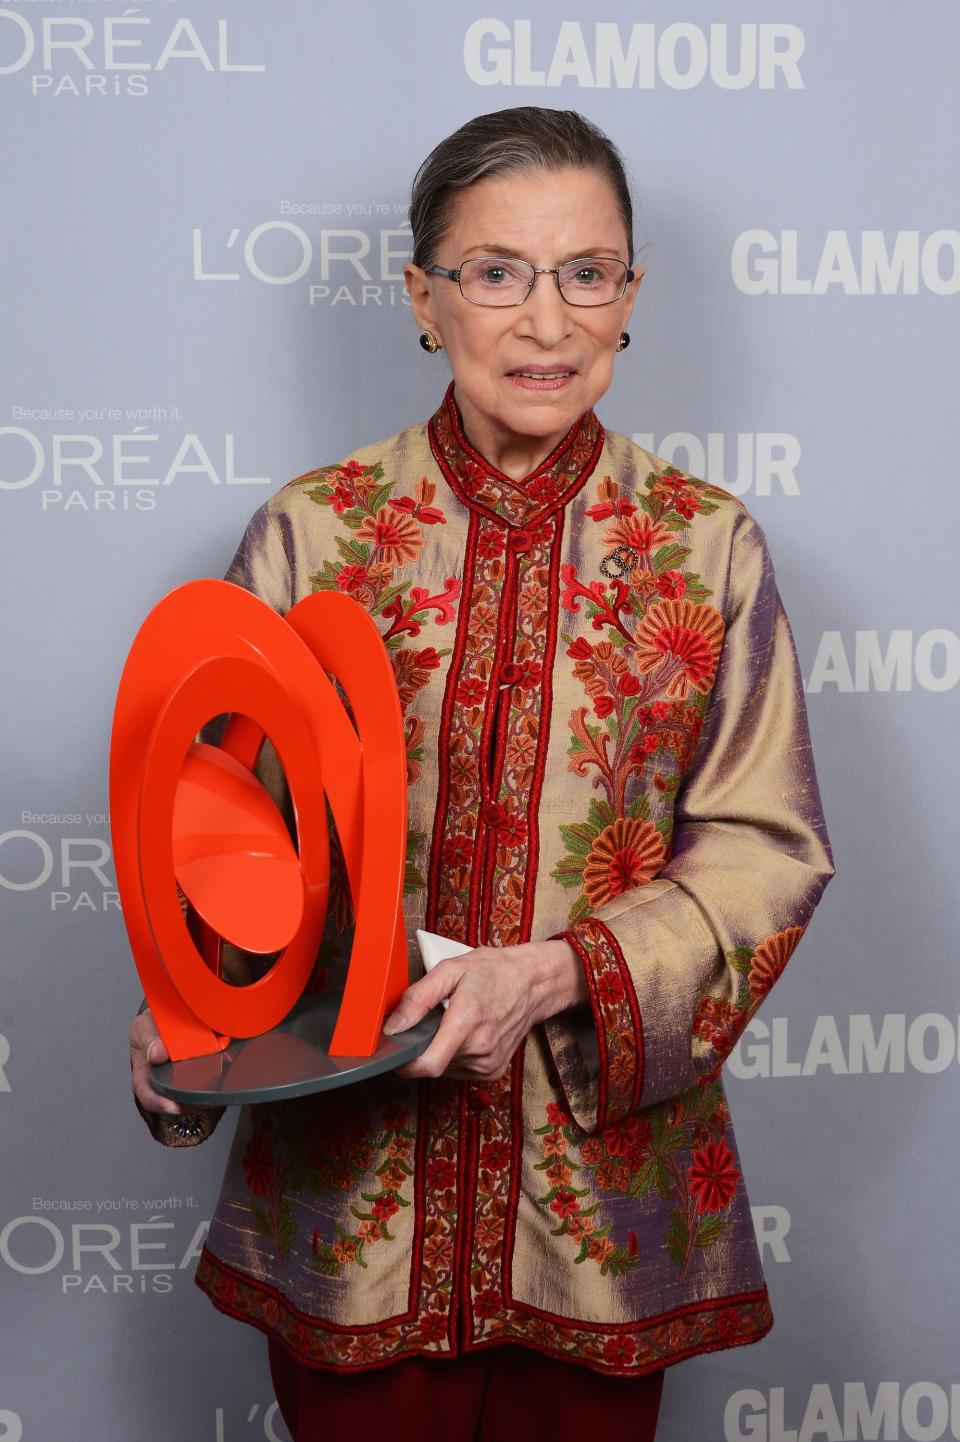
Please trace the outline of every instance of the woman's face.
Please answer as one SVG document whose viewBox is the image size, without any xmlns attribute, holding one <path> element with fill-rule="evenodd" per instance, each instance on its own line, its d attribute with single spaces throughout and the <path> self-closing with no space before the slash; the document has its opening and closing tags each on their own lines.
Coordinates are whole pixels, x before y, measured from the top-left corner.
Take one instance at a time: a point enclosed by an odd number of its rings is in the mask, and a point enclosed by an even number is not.
<svg viewBox="0 0 960 1442">
<path fill-rule="evenodd" d="M 543 456 L 609 388 L 619 335 L 626 329 L 643 272 L 640 268 L 620 301 L 597 307 L 572 306 L 562 298 L 553 275 L 541 275 L 522 305 L 499 308 L 467 302 L 456 283 L 408 264 L 404 273 L 418 326 L 432 333 L 449 354 L 465 428 L 472 442 L 496 465 L 498 456 L 521 455 L 535 441 L 535 450 Z M 611 257 L 630 263 L 625 229 L 610 182 L 596 170 L 568 169 L 543 174 L 490 177 L 465 190 L 456 201 L 435 261 L 452 270 L 473 256 L 521 257 L 541 269 L 588 256 Z"/>
</svg>

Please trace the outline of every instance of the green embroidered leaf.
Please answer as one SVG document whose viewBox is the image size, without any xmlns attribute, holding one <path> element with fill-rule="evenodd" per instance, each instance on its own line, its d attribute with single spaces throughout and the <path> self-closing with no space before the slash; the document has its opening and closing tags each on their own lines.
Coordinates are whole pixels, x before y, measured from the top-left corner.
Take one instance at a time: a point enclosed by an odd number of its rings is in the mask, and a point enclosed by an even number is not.
<svg viewBox="0 0 960 1442">
<path fill-rule="evenodd" d="M 616 814 L 612 805 L 608 801 L 592 798 L 588 810 L 588 820 L 596 829 L 597 834 L 616 820 Z"/>
<path fill-rule="evenodd" d="M 403 895 L 411 895 L 424 889 L 427 881 L 413 859 L 408 855 L 405 862 L 403 889 Z"/>
<path fill-rule="evenodd" d="M 631 1256 L 624 1248 L 619 1248 L 601 1265 L 601 1271 L 608 1270 L 613 1276 L 622 1276 L 637 1265 L 638 1260 L 637 1256 Z"/>
<path fill-rule="evenodd" d="M 656 830 L 660 833 L 663 838 L 665 843 L 669 842 L 673 828 L 673 822 L 671 818 L 667 817 L 658 820 L 654 825 Z"/>
<path fill-rule="evenodd" d="M 560 830 L 568 850 L 576 855 L 587 856 L 599 834 L 598 829 L 585 823 L 575 823 L 570 825 L 561 825 Z"/>
<path fill-rule="evenodd" d="M 574 904 L 571 908 L 568 914 L 568 921 L 573 924 L 585 919 L 592 914 L 592 908 L 586 898 L 581 896 Z"/>
<path fill-rule="evenodd" d="M 754 958 L 754 949 L 747 946 L 742 945 L 726 953 L 727 959 L 733 969 L 742 975 L 748 975 Z"/>
<path fill-rule="evenodd" d="M 674 543 L 668 543 L 658 549 L 651 558 L 654 571 L 659 572 L 671 569 L 678 569 L 683 561 L 690 555 L 690 548 Z"/>
<path fill-rule="evenodd" d="M 582 1243 L 580 1250 L 574 1260 L 574 1264 L 579 1264 L 585 1261 L 588 1256 L 588 1240 L 585 1238 Z"/>
<path fill-rule="evenodd" d="M 305 492 L 306 496 L 315 503 L 321 505 L 331 505 L 334 498 L 332 489 L 325 485 L 319 485 Z"/>
<path fill-rule="evenodd" d="M 295 1238 L 296 1227 L 294 1218 L 292 1205 L 289 1199 L 285 1198 L 281 1204 L 278 1216 L 277 1233 L 277 1242 L 281 1259 L 285 1258 L 292 1248 Z"/>
<path fill-rule="evenodd" d="M 572 856 L 565 856 L 557 864 L 551 873 L 551 877 L 567 889 L 581 886 L 583 881 L 584 858 Z"/>
<path fill-rule="evenodd" d="M 673 1194 L 672 1181 L 669 1169 L 665 1161 L 658 1157 L 655 1161 L 655 1185 L 659 1195 L 667 1201 Z M 667 1147 L 668 1151 L 674 1149 Z"/>
<path fill-rule="evenodd" d="M 685 572 L 686 587 L 685 598 L 697 603 L 701 602 L 712 594 L 711 589 L 704 586 L 700 580 L 699 573 Z"/>
<path fill-rule="evenodd" d="M 629 1190 L 630 1195 L 640 1198 L 649 1194 L 653 1189 L 655 1177 L 655 1168 L 653 1160 L 649 1159 L 634 1173 Z"/>
<path fill-rule="evenodd" d="M 333 1256 L 332 1251 L 321 1243 L 322 1250 L 318 1251 L 314 1259 L 314 1266 L 323 1275 L 336 1278 L 342 1274 L 342 1266 Z"/>
<path fill-rule="evenodd" d="M 272 1239 L 273 1235 L 273 1230 L 264 1207 L 259 1202 L 254 1202 L 250 1204 L 250 1208 L 257 1231 L 266 1238 Z"/>
<path fill-rule="evenodd" d="M 650 813 L 650 803 L 649 798 L 645 793 L 640 795 L 627 807 L 626 814 L 629 819 L 635 819 L 648 820 Z"/>
<path fill-rule="evenodd" d="M 687 1140 L 681 1127 L 667 1131 L 662 1140 L 659 1149 L 660 1156 L 665 1157 L 670 1155 L 677 1151 L 686 1148 Z"/>
<path fill-rule="evenodd" d="M 314 573 L 309 578 L 313 591 L 337 589 L 338 568 L 330 561 L 325 561 L 322 570 Z"/>
<path fill-rule="evenodd" d="M 338 550 L 347 562 L 364 566 L 369 564 L 371 552 L 370 546 L 353 540 L 347 540 L 337 535 L 335 542 Z"/>
<path fill-rule="evenodd" d="M 669 1236 L 664 1244 L 665 1249 L 670 1257 L 678 1267 L 683 1268 L 685 1261 L 686 1255 L 685 1251 L 673 1236 Z"/>
<path fill-rule="evenodd" d="M 367 512 L 356 507 L 353 507 L 341 513 L 339 518 L 343 524 L 354 530 L 358 529 L 365 519 L 368 519 Z"/>
<path fill-rule="evenodd" d="M 370 513 L 375 513 L 386 504 L 394 485 L 392 482 L 375 488 L 370 494 L 367 501 L 368 509 Z"/>
<path fill-rule="evenodd" d="M 686 1213 L 680 1210 L 675 1210 L 670 1213 L 668 1234 L 664 1244 L 665 1248 L 673 1261 L 681 1268 L 686 1264 L 689 1239 L 688 1223 Z"/>
<path fill-rule="evenodd" d="M 706 1216 L 701 1219 L 695 1241 L 695 1246 L 704 1247 L 713 1245 L 718 1241 L 727 1228 L 728 1222 L 716 1216 Z"/>
<path fill-rule="evenodd" d="M 411 582 L 407 581 L 400 584 L 387 587 L 380 596 L 375 604 L 371 609 L 371 615 L 381 614 L 384 608 L 397 598 L 404 595 L 410 588 Z"/>
<path fill-rule="evenodd" d="M 674 530 L 685 529 L 691 524 L 687 519 L 674 510 L 668 510 L 661 518 L 663 524 Z"/>
</svg>

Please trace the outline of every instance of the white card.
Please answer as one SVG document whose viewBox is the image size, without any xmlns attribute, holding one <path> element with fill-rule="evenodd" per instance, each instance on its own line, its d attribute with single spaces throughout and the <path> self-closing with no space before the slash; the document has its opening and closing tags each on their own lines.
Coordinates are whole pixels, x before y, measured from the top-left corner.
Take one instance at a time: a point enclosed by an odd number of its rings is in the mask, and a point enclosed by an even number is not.
<svg viewBox="0 0 960 1442">
<path fill-rule="evenodd" d="M 451 939 L 417 928 L 416 937 L 426 973 L 433 970 L 442 960 L 466 954 L 475 949 Z M 448 1005 L 449 998 L 445 998 L 442 1003 L 445 1009 Z"/>
</svg>

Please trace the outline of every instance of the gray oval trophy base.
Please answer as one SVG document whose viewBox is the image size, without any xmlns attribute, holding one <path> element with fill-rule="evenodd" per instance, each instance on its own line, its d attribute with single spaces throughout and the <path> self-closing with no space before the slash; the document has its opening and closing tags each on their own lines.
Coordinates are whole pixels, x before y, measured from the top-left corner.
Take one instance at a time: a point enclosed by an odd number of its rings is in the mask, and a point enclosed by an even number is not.
<svg viewBox="0 0 960 1442">
<path fill-rule="evenodd" d="M 275 1030 L 252 1038 L 233 1040 L 224 1051 L 150 1067 L 152 1087 L 161 1095 L 193 1106 L 222 1106 L 280 1101 L 350 1085 L 399 1067 L 421 1055 L 435 1035 L 445 1012 L 438 1006 L 412 1028 L 391 1037 L 381 1035 L 376 1051 L 369 1057 L 330 1056 L 328 1051 L 340 1003 L 340 996 L 326 994 L 304 998 Z"/>
</svg>

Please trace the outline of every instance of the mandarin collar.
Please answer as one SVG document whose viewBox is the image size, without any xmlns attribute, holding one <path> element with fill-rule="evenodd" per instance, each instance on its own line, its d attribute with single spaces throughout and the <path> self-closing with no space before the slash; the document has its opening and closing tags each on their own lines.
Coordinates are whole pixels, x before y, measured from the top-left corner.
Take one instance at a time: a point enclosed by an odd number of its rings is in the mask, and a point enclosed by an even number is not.
<svg viewBox="0 0 960 1442">
<path fill-rule="evenodd" d="M 439 408 L 427 425 L 431 450 L 448 484 L 468 507 L 509 524 L 524 527 L 540 521 L 566 505 L 587 481 L 598 461 L 604 438 L 603 428 L 592 410 L 583 415 L 538 467 L 521 480 L 513 480 L 487 462 L 465 436 L 452 380 Z"/>
</svg>

